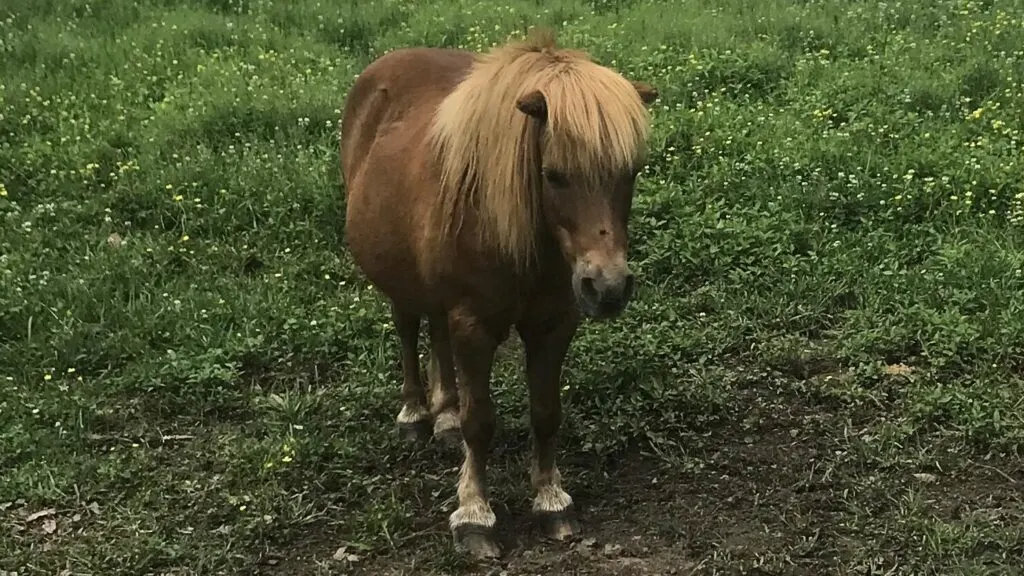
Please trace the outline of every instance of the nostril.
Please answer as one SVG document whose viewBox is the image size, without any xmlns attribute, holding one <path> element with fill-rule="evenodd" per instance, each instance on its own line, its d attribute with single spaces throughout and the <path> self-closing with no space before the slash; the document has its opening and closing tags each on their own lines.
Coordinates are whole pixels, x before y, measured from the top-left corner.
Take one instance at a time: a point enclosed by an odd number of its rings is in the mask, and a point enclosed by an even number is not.
<svg viewBox="0 0 1024 576">
<path fill-rule="evenodd" d="M 583 296 L 592 300 L 597 298 L 597 290 L 594 279 L 589 277 L 585 277 L 581 279 L 580 287 Z"/>
</svg>

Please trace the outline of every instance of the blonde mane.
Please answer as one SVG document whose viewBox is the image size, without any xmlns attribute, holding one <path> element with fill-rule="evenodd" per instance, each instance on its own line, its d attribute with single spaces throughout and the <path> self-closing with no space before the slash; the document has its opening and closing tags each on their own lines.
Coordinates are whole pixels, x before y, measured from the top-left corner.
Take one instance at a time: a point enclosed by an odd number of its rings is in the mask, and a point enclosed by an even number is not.
<svg viewBox="0 0 1024 576">
<path fill-rule="evenodd" d="M 466 209 L 476 209 L 481 242 L 522 269 L 534 259 L 540 217 L 540 157 L 543 145 L 547 158 L 562 169 L 593 178 L 636 167 L 645 153 L 648 133 L 648 113 L 633 84 L 617 73 L 591 61 L 585 53 L 557 47 L 553 32 L 535 29 L 524 41 L 505 44 L 477 57 L 469 74 L 438 106 L 431 129 L 431 140 L 440 165 L 441 187 L 433 228 L 441 245 L 457 233 Z M 546 98 L 547 122 L 542 125 L 515 107 L 519 97 L 538 89 Z"/>
</svg>

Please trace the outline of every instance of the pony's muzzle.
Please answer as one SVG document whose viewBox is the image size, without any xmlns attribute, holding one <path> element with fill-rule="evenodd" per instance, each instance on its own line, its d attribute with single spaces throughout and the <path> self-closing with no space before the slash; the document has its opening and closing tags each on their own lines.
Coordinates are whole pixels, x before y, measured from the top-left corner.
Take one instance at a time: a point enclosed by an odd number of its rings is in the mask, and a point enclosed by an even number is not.
<svg viewBox="0 0 1024 576">
<path fill-rule="evenodd" d="M 585 263 L 578 266 L 574 274 L 574 282 L 577 300 L 582 310 L 586 315 L 596 319 L 605 319 L 617 316 L 625 310 L 635 291 L 635 276 L 625 264 L 606 267 Z"/>
</svg>

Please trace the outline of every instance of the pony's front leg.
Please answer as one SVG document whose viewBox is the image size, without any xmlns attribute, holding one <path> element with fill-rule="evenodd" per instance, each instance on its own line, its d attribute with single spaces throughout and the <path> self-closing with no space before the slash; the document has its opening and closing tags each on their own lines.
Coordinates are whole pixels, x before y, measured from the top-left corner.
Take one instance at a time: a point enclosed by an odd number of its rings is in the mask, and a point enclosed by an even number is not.
<svg viewBox="0 0 1024 576">
<path fill-rule="evenodd" d="M 494 405 L 490 395 L 490 379 L 493 360 L 499 341 L 477 318 L 463 311 L 456 310 L 449 317 L 450 334 L 459 391 L 460 413 L 460 425 L 464 443 L 464 459 L 458 485 L 458 508 L 450 515 L 450 526 L 457 547 L 479 558 L 494 558 L 501 554 L 494 537 L 495 516 L 488 502 L 486 466 L 490 444 L 494 435 L 496 418 Z"/>
<path fill-rule="evenodd" d="M 526 357 L 526 376 L 529 388 L 531 424 L 533 433 L 533 449 L 531 469 L 531 482 L 536 494 L 533 504 L 533 514 L 545 536 L 562 541 L 580 532 L 571 496 L 561 487 L 561 476 L 555 462 L 556 438 L 562 419 L 560 396 L 560 384 L 562 365 L 578 324 L 576 316 L 568 315 L 555 321 L 536 322 L 519 326 L 518 330 L 524 345 Z"/>
</svg>

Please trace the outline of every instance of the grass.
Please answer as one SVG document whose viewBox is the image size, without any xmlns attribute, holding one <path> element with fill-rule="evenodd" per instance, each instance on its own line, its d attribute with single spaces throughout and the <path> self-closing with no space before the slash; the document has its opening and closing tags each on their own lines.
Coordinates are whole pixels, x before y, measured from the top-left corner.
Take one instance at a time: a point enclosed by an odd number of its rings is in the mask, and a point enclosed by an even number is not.
<svg viewBox="0 0 1024 576">
<path fill-rule="evenodd" d="M 640 292 L 628 315 L 616 324 L 587 324 L 573 349 L 566 375 L 562 468 L 598 544 L 622 542 L 625 549 L 554 548 L 549 556 L 521 551 L 545 545 L 521 539 L 506 562 L 508 572 L 655 573 L 667 565 L 701 574 L 1011 574 L 1024 556 L 1021 449 L 1024 444 L 1024 156 L 1024 18 L 1011 0 L 907 2 L 568 0 L 269 1 L 265 0 L 6 0 L 0 11 L 0 574 L 329 574 L 347 567 L 331 557 L 342 546 L 367 574 L 472 569 L 450 553 L 445 521 L 454 497 L 454 456 L 404 447 L 393 432 L 398 406 L 397 340 L 383 300 L 367 285 L 344 251 L 335 125 L 352 78 L 374 57 L 394 47 L 424 44 L 481 50 L 535 24 L 556 25 L 564 43 L 657 87 L 652 158 L 641 179 L 631 228 Z M 514 348 L 501 359 L 494 386 L 503 422 L 491 471 L 495 499 L 518 527 L 527 504 L 525 392 Z"/>
</svg>

